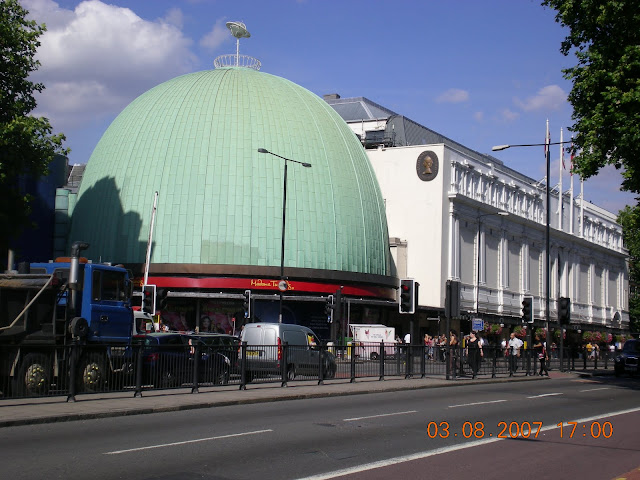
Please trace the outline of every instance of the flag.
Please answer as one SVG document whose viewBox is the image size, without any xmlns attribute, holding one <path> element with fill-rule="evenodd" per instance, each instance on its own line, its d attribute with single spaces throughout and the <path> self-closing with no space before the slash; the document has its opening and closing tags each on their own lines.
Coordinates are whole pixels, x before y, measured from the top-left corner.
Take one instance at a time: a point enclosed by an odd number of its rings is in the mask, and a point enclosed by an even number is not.
<svg viewBox="0 0 640 480">
<path fill-rule="evenodd" d="M 573 174 L 573 161 L 574 157 L 573 142 L 573 134 L 572 136 L 571 146 L 570 163 L 570 171 L 571 177 Z"/>
</svg>

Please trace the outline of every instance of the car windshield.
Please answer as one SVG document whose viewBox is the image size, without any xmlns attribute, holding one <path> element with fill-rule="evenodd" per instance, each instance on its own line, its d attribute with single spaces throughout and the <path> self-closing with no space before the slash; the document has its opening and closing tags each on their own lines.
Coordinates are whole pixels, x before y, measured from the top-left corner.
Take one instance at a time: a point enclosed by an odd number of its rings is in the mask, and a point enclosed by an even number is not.
<svg viewBox="0 0 640 480">
<path fill-rule="evenodd" d="M 625 344 L 623 350 L 626 353 L 636 353 L 640 352 L 640 342 L 639 342 L 635 340 L 628 340 Z"/>
</svg>

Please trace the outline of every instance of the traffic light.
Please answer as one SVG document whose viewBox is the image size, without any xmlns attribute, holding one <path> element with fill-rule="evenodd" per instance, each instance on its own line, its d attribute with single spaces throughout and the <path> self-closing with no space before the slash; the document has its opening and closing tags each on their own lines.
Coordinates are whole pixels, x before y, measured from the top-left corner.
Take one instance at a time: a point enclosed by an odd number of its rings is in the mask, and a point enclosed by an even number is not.
<svg viewBox="0 0 640 480">
<path fill-rule="evenodd" d="M 460 299 L 461 281 L 447 280 L 446 285 L 445 310 L 445 317 L 450 318 L 456 318 L 460 317 Z"/>
<path fill-rule="evenodd" d="M 161 289 L 157 289 L 157 293 L 156 297 L 157 299 L 156 304 L 156 308 L 161 311 L 162 311 L 166 310 L 168 301 L 167 297 L 169 292 L 168 289 L 162 288 Z"/>
<path fill-rule="evenodd" d="M 337 289 L 335 293 L 334 307 L 333 310 L 334 314 L 334 318 L 338 321 L 342 320 L 341 319 L 342 295 L 342 291 L 341 289 Z"/>
<path fill-rule="evenodd" d="M 251 290 L 245 290 L 244 293 L 243 307 L 244 311 L 244 317 L 248 320 L 251 316 Z"/>
<path fill-rule="evenodd" d="M 534 323 L 533 306 L 533 297 L 529 296 L 525 296 L 522 301 L 522 322 L 527 323 Z"/>
<path fill-rule="evenodd" d="M 333 295 L 329 295 L 326 300 L 325 306 L 324 309 L 325 314 L 327 317 L 327 321 L 328 323 L 332 323 L 334 310 L 334 297 Z"/>
<path fill-rule="evenodd" d="M 571 302 L 570 298 L 566 297 L 560 297 L 558 301 L 558 322 L 562 325 L 566 325 L 570 323 L 570 316 Z"/>
<path fill-rule="evenodd" d="M 399 293 L 399 313 L 408 314 L 413 314 L 415 311 L 415 298 L 416 284 L 415 280 L 411 279 L 401 279 Z"/>
<path fill-rule="evenodd" d="M 156 303 L 156 285 L 144 285 L 142 293 L 142 310 L 143 312 L 151 315 L 155 315 Z"/>
</svg>

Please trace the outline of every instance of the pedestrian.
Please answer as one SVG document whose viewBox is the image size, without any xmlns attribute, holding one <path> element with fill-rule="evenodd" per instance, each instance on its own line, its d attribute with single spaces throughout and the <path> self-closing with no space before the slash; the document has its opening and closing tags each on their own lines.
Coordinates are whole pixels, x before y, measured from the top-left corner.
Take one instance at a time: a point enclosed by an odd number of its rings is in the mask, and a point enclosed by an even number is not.
<svg viewBox="0 0 640 480">
<path fill-rule="evenodd" d="M 534 351 L 537 355 L 540 362 L 540 368 L 539 375 L 542 376 L 544 371 L 544 375 L 549 376 L 548 369 L 547 370 L 548 355 L 545 344 L 541 340 L 539 335 L 535 335 L 535 342 L 533 346 Z"/>
<path fill-rule="evenodd" d="M 472 374 L 472 378 L 475 379 L 478 373 L 483 355 L 482 347 L 475 331 L 472 330 L 470 333 L 469 338 L 467 342 L 467 360 L 471 369 Z"/>
<path fill-rule="evenodd" d="M 459 358 L 459 344 L 456 332 L 452 330 L 450 332 L 449 346 L 450 350 L 450 357 L 449 359 L 450 363 L 450 367 L 453 377 L 457 376 L 456 375 Z"/>
<path fill-rule="evenodd" d="M 520 356 L 520 349 L 523 345 L 523 341 L 516 337 L 514 332 L 511 332 L 509 340 L 507 344 L 507 349 L 509 357 L 509 376 L 513 376 L 517 368 L 517 361 Z"/>
</svg>

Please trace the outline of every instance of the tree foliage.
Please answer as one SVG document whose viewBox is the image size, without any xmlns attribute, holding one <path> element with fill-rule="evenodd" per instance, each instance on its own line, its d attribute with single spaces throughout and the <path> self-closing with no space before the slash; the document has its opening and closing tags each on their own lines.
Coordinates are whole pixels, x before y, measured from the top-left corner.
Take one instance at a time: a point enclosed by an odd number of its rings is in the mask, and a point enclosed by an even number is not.
<svg viewBox="0 0 640 480">
<path fill-rule="evenodd" d="M 40 65 L 34 57 L 39 44 L 38 38 L 45 31 L 46 27 L 26 18 L 28 13 L 16 0 L 0 0 L 0 217 L 0 252 L 5 251 L 11 239 L 15 238 L 28 222 L 30 197 L 20 188 L 21 178 L 37 178 L 47 173 L 47 166 L 56 154 L 66 154 L 67 150 L 61 146 L 65 138 L 62 134 L 54 135 L 48 119 L 29 115 L 36 107 L 35 93 L 43 90 L 45 85 L 31 81 L 29 77 Z"/>
<path fill-rule="evenodd" d="M 619 212 L 617 221 L 623 226 L 623 236 L 625 245 L 629 251 L 629 267 L 630 289 L 629 300 L 630 330 L 633 332 L 640 332 L 640 228 L 640 206 L 627 206 Z"/>
<path fill-rule="evenodd" d="M 584 178 L 596 175 L 601 167 L 611 163 L 617 168 L 624 167 L 622 189 L 640 194 L 640 98 L 640 6 L 637 0 L 544 0 L 541 4 L 556 10 L 556 21 L 569 29 L 569 33 L 561 45 L 561 51 L 565 56 L 574 53 L 578 61 L 576 66 L 564 70 L 565 77 L 573 83 L 569 98 L 573 111 L 571 131 L 575 133 L 573 141 L 577 155 L 574 161 L 574 170 Z"/>
</svg>

